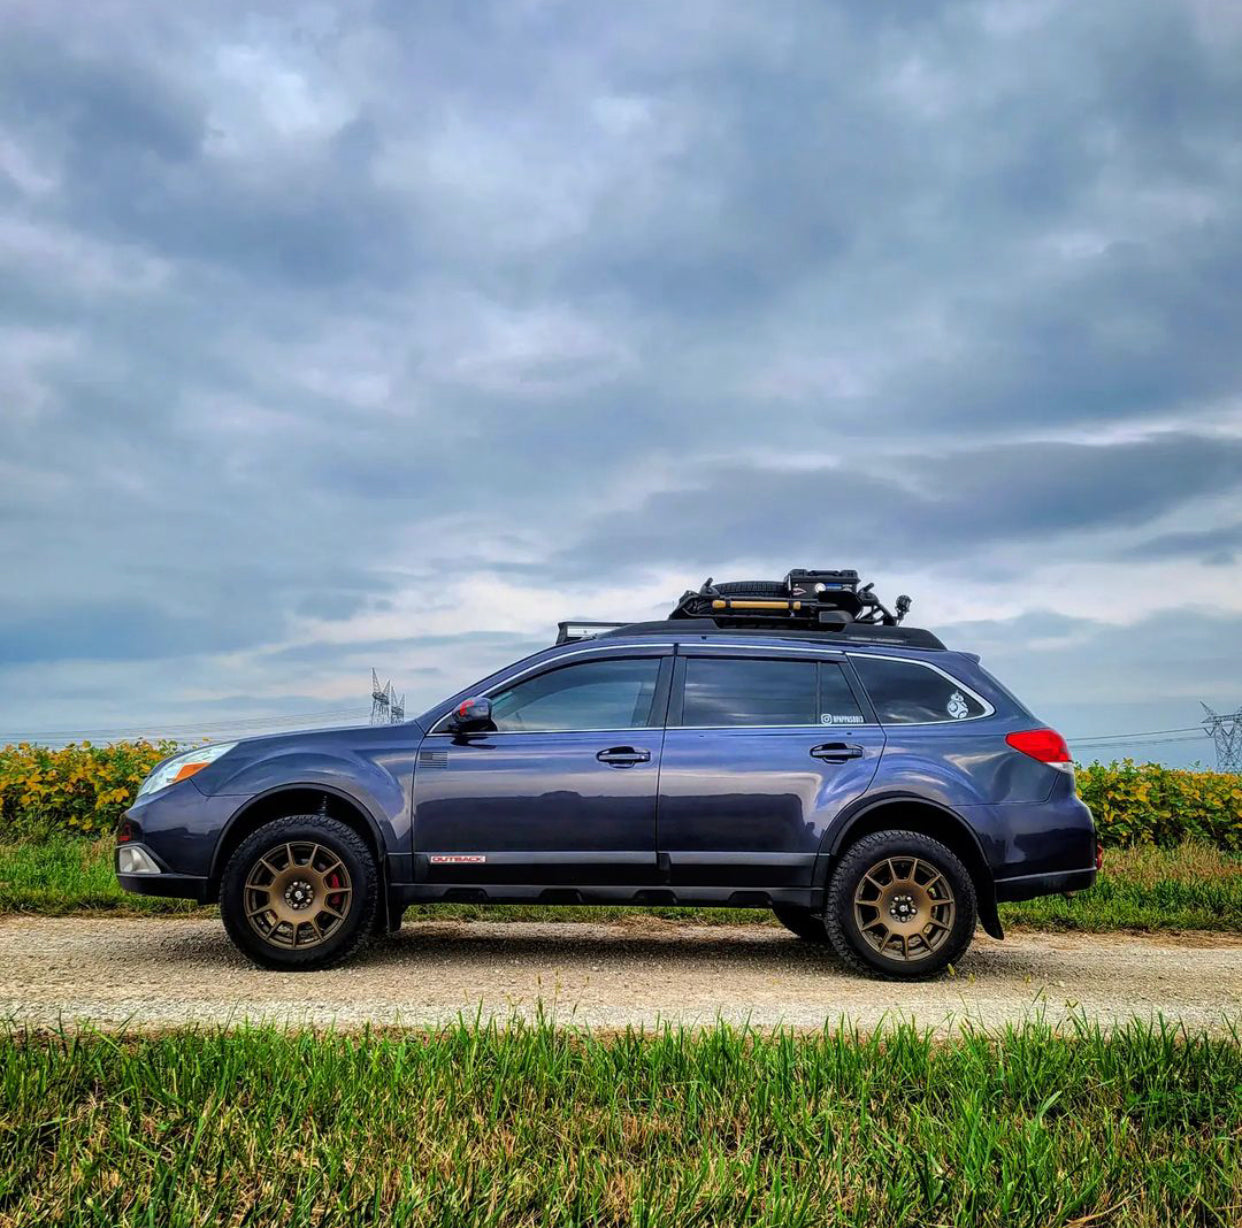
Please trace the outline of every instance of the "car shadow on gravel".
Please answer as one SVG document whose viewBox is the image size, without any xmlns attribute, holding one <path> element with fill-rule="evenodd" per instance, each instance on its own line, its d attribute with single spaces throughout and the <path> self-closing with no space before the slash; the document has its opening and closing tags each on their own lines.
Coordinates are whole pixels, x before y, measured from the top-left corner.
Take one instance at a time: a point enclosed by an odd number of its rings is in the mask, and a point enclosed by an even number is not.
<svg viewBox="0 0 1242 1228">
<path fill-rule="evenodd" d="M 433 923 L 408 926 L 371 944 L 363 958 L 370 965 L 389 965 L 460 959 L 474 964 L 497 960 L 543 964 L 560 959 L 578 963 L 597 960 L 601 963 L 653 962 L 667 969 L 682 966 L 701 974 L 705 962 L 733 966 L 763 966 L 795 973 L 825 969 L 844 972 L 844 966 L 828 947 L 814 945 L 784 934 L 760 931 L 754 934 L 683 928 L 666 934 L 636 933 L 624 927 L 610 928 L 572 924 L 544 926 L 538 933 L 522 932 L 515 924 L 479 926 Z"/>
</svg>

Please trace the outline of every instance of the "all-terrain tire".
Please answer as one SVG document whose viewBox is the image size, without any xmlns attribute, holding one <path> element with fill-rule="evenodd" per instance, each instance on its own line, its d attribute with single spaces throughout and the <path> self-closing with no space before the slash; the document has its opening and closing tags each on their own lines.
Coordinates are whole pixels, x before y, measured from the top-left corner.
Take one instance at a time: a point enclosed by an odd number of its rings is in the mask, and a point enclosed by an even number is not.
<svg viewBox="0 0 1242 1228">
<path fill-rule="evenodd" d="M 822 916 L 807 908 L 784 904 L 773 904 L 772 910 L 778 921 L 798 937 L 806 941 L 817 944 L 827 944 L 829 940 L 824 920 Z"/>
<path fill-rule="evenodd" d="M 380 880 L 374 857 L 361 836 L 339 820 L 318 815 L 290 815 L 265 824 L 243 840 L 228 861 L 221 880 L 220 901 L 221 916 L 231 941 L 253 961 L 264 968 L 285 971 L 314 971 L 337 966 L 359 952 L 374 932 L 379 903 Z"/>
<path fill-rule="evenodd" d="M 959 960 L 972 942 L 977 919 L 976 891 L 970 873 L 956 854 L 941 842 L 920 833 L 892 829 L 864 836 L 844 852 L 830 876 L 825 914 L 826 931 L 835 953 L 851 968 L 872 977 L 894 980 L 922 980 L 934 977 Z"/>
</svg>

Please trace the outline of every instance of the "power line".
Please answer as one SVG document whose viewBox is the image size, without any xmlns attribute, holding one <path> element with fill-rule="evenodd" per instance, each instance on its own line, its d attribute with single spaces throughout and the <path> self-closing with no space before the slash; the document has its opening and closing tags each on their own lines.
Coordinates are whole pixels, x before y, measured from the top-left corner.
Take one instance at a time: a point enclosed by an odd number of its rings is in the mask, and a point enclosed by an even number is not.
<svg viewBox="0 0 1242 1228">
<path fill-rule="evenodd" d="M 1153 731 L 1097 735 L 1085 735 L 1081 738 L 1067 737 L 1068 741 L 1082 742 L 1086 741 L 1131 740 L 1169 735 L 1192 733 L 1198 736 L 1203 736 L 1203 729 L 1201 725 Z"/>
<path fill-rule="evenodd" d="M 95 737 L 115 737 L 138 736 L 154 732 L 161 736 L 167 736 L 225 730 L 255 729 L 277 727 L 291 727 L 295 722 L 335 719 L 364 719 L 365 711 L 356 707 L 329 709 L 256 718 L 196 722 L 192 724 L 168 724 L 154 720 L 142 726 L 103 726 L 90 729 L 66 730 L 48 730 L 29 732 L 0 732 L 0 742 L 35 741 L 48 738 L 74 740 Z"/>
</svg>

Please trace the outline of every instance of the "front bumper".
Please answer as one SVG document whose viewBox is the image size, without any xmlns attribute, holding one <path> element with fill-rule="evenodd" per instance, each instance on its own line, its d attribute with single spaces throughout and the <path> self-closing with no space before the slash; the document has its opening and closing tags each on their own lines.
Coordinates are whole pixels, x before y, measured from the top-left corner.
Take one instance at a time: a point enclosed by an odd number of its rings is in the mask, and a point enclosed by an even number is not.
<svg viewBox="0 0 1242 1228">
<path fill-rule="evenodd" d="M 1092 886 L 1096 880 L 1097 870 L 1093 865 L 1084 869 L 1018 876 L 994 881 L 997 902 L 1013 902 L 1026 900 L 1041 896 L 1084 890 Z"/>
<path fill-rule="evenodd" d="M 195 899 L 199 903 L 209 902 L 208 877 L 169 872 L 163 860 L 145 843 L 135 842 L 117 846 L 114 852 L 114 869 L 119 885 L 123 890 L 136 894 Z M 158 872 L 132 873 L 121 873 L 117 868 L 120 854 L 123 849 L 140 849 L 158 868 Z"/>
</svg>

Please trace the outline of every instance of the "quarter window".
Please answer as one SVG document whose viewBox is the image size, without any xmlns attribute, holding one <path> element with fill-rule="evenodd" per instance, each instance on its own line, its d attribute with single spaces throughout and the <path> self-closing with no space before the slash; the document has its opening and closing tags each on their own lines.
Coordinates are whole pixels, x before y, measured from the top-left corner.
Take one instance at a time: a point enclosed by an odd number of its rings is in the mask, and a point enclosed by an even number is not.
<svg viewBox="0 0 1242 1228">
<path fill-rule="evenodd" d="M 492 718 L 498 731 L 543 731 L 614 730 L 644 727 L 649 723 L 660 665 L 658 658 L 593 660 L 557 669 L 524 680 L 492 696 Z"/>
<path fill-rule="evenodd" d="M 853 657 L 853 663 L 882 724 L 953 722 L 985 715 L 985 708 L 956 681 L 916 662 L 889 658 Z"/>
<path fill-rule="evenodd" d="M 861 724 L 864 720 L 839 665 L 824 663 L 822 684 L 819 677 L 820 667 L 815 661 L 690 657 L 686 658 L 681 725 L 702 727 L 808 725 L 815 724 Z"/>
</svg>

